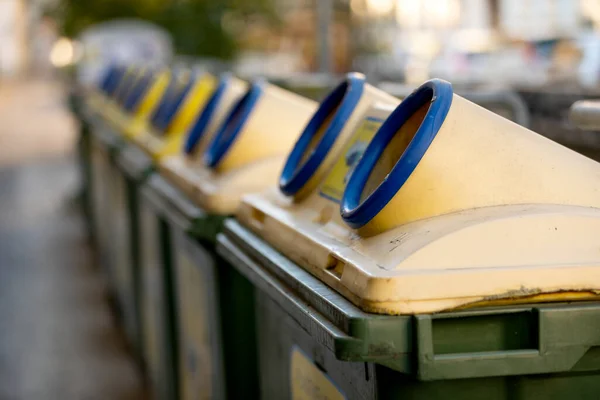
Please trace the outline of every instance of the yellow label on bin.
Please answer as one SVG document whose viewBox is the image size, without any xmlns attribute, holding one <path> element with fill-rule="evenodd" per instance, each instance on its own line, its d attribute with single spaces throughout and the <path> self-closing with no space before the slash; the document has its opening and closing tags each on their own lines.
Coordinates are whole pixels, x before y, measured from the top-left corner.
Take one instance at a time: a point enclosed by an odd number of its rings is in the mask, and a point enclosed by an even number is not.
<svg viewBox="0 0 600 400">
<path fill-rule="evenodd" d="M 383 122 L 381 118 L 367 117 L 362 123 L 355 132 L 353 136 L 346 146 L 343 152 L 343 156 L 337 160 L 323 184 L 320 191 L 321 196 L 339 203 L 344 192 L 348 179 L 356 166 L 367 146 Z"/>
<path fill-rule="evenodd" d="M 339 391 L 329 377 L 318 368 L 309 358 L 304 355 L 300 349 L 293 348 L 291 358 L 291 368 L 290 372 L 292 400 L 345 400 L 345 396 Z"/>
</svg>

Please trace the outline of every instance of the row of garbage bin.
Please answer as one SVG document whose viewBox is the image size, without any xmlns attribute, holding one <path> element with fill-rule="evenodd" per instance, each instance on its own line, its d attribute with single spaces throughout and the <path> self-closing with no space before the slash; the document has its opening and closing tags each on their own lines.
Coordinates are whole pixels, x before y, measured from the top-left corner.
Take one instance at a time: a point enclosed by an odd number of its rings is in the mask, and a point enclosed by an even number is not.
<svg viewBox="0 0 600 400">
<path fill-rule="evenodd" d="M 79 92 L 82 128 L 81 157 L 87 190 L 84 199 L 98 253 L 127 337 L 158 399 L 286 398 L 299 399 L 597 399 L 600 388 L 600 246 L 600 165 L 454 93 L 451 83 L 435 79 L 397 97 L 367 83 L 363 74 L 351 73 L 331 88 L 324 88 L 321 103 L 263 80 L 246 82 L 227 73 L 217 76 L 201 71 L 114 65 L 97 87 Z M 514 97 L 501 93 L 491 103 L 518 110 L 514 119 L 527 124 Z"/>
</svg>

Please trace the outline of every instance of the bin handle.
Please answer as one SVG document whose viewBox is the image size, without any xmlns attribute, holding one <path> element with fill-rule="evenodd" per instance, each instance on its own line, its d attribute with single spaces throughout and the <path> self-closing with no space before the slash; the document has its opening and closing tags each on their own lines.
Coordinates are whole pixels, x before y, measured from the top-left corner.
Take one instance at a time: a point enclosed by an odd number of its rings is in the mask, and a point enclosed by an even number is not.
<svg viewBox="0 0 600 400">
<path fill-rule="evenodd" d="M 557 321 L 552 321 L 552 316 L 539 310 L 538 349 L 523 349 L 461 353 L 441 354 L 435 354 L 433 344 L 432 315 L 415 315 L 417 334 L 417 348 L 418 368 L 417 375 L 422 380 L 454 379 L 466 377 L 502 376 L 560 372 L 570 371 L 591 347 L 589 343 L 574 343 L 570 346 L 559 345 L 555 347 L 550 345 L 556 340 L 547 341 L 545 336 L 553 336 L 545 332 L 556 330 L 555 325 Z"/>
</svg>

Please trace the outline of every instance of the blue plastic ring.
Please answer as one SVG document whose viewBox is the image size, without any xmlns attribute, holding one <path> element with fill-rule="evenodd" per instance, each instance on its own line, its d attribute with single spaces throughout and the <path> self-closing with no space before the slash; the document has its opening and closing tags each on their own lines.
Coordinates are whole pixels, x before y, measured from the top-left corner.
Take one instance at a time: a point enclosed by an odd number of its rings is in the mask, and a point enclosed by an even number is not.
<svg viewBox="0 0 600 400">
<path fill-rule="evenodd" d="M 122 82 L 125 75 L 125 68 L 123 67 L 118 67 L 118 69 L 111 79 L 111 81 L 108 88 L 106 92 L 107 96 L 111 97 L 114 96 L 116 91 L 119 86 L 120 83 Z"/>
<path fill-rule="evenodd" d="M 230 74 L 226 73 L 220 76 L 218 85 L 207 102 L 204 108 L 201 112 L 189 133 L 184 146 L 184 152 L 187 154 L 192 154 L 195 150 L 201 138 L 204 134 L 223 96 L 230 81 Z"/>
<path fill-rule="evenodd" d="M 173 97 L 173 93 L 177 86 L 177 79 L 173 75 L 170 80 L 162 96 L 158 105 L 154 110 L 150 118 L 150 122 L 155 128 L 159 129 L 160 124 L 159 123 L 169 104 Z"/>
<path fill-rule="evenodd" d="M 104 82 L 100 89 L 105 95 L 110 96 L 114 83 L 118 78 L 119 73 L 118 69 L 114 69 L 116 70 L 112 71 L 106 82 Z"/>
<path fill-rule="evenodd" d="M 130 93 L 130 90 L 134 84 L 136 80 L 136 76 L 132 76 L 132 74 L 125 73 L 121 82 L 116 89 L 115 94 L 115 98 L 118 104 L 122 106 Z"/>
<path fill-rule="evenodd" d="M 401 102 L 379 129 L 368 146 L 350 178 L 341 201 L 341 215 L 345 222 L 352 228 L 360 228 L 369 222 L 385 207 L 407 180 L 428 149 L 442 125 L 448 113 L 452 103 L 453 93 L 452 85 L 448 82 L 438 79 L 433 79 L 422 85 Z M 365 186 L 372 171 L 386 147 L 393 137 L 408 119 L 421 107 L 430 101 L 429 108 L 420 126 L 408 146 L 383 182 L 361 203 L 361 197 Z"/>
<path fill-rule="evenodd" d="M 117 92 L 118 97 L 117 98 L 118 103 L 122 106 L 124 106 L 127 100 L 132 94 L 133 90 L 143 81 L 143 79 L 146 75 L 147 71 L 141 71 L 137 68 L 135 68 L 135 72 L 129 73 L 125 75 L 122 86 L 122 90 Z M 140 77 L 139 74 L 143 74 Z"/>
<path fill-rule="evenodd" d="M 164 111 L 157 122 L 157 128 L 161 131 L 166 131 L 169 127 L 173 121 L 179 109 L 183 103 L 188 94 L 195 83 L 195 77 L 191 77 L 189 81 L 185 85 L 185 86 L 178 91 L 177 91 L 175 87 L 174 99 L 168 102 L 166 106 Z"/>
<path fill-rule="evenodd" d="M 250 88 L 234 106 L 217 132 L 204 155 L 204 162 L 207 166 L 212 168 L 216 167 L 236 139 L 264 91 L 264 86 L 265 82 L 261 79 L 253 83 Z"/>
<path fill-rule="evenodd" d="M 282 172 L 279 183 L 280 189 L 285 195 L 292 196 L 302 188 L 314 174 L 333 145 L 361 98 L 365 84 L 365 77 L 361 74 L 352 73 L 347 75 L 346 79 L 327 95 L 303 131 L 287 159 Z M 311 141 L 336 107 L 336 112 L 319 142 L 302 165 L 300 163 Z"/>
<path fill-rule="evenodd" d="M 143 97 L 143 96 L 150 85 L 153 75 L 151 72 L 147 72 L 144 76 L 140 78 L 140 82 L 131 89 L 131 95 L 127 97 L 125 102 L 124 107 L 126 111 L 133 111 L 137 106 Z"/>
<path fill-rule="evenodd" d="M 102 92 L 106 93 L 107 90 L 113 78 L 117 71 L 117 66 L 114 64 L 110 64 L 105 70 L 97 84 L 97 89 Z"/>
</svg>

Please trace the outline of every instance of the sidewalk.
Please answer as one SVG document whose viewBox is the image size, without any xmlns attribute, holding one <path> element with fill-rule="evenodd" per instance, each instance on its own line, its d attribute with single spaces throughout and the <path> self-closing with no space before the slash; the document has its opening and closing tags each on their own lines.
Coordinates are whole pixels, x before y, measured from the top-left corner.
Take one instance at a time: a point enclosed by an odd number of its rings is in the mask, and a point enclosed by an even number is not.
<svg viewBox="0 0 600 400">
<path fill-rule="evenodd" d="M 94 265 L 86 239 L 85 227 L 79 210 L 72 199 L 77 187 L 77 176 L 71 151 L 75 138 L 72 121 L 58 98 L 58 87 L 49 83 L 38 82 L 22 86 L 0 84 L 0 322 L 0 399 L 13 400 L 59 399 L 63 400 L 96 399 L 144 399 L 141 378 L 126 348 L 124 339 L 109 310 L 99 269 Z"/>
<path fill-rule="evenodd" d="M 66 103 L 58 83 L 46 81 L 14 82 L 0 80 L 0 166 L 13 164 L 32 160 L 33 158 L 42 159 L 50 157 L 64 156 L 70 152 L 76 139 L 75 132 L 75 123 L 66 108 Z"/>
</svg>

